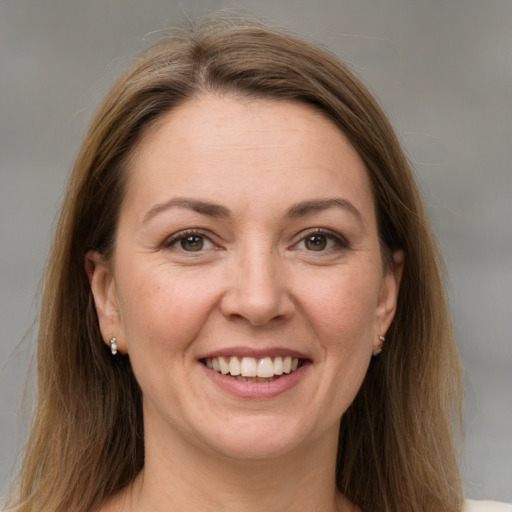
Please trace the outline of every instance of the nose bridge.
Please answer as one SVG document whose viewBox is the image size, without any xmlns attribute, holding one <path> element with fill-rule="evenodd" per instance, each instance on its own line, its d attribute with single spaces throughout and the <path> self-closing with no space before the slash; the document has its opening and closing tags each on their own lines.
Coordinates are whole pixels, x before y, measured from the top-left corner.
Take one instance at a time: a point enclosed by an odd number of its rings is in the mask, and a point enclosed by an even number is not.
<svg viewBox="0 0 512 512">
<path fill-rule="evenodd" d="M 229 289 L 224 302 L 224 312 L 231 316 L 242 317 L 248 320 L 252 325 L 262 325 L 273 319 L 287 317 L 293 311 L 293 305 L 283 277 L 284 263 L 278 251 L 269 240 L 252 238 L 243 244 L 237 252 L 234 268 L 230 278 Z"/>
</svg>

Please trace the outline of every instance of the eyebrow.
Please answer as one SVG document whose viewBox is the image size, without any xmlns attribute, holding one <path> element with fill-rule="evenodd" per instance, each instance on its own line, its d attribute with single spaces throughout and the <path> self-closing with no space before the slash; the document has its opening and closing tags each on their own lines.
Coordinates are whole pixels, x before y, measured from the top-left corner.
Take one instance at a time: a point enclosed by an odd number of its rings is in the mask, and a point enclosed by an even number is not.
<svg viewBox="0 0 512 512">
<path fill-rule="evenodd" d="M 168 201 L 156 205 L 149 210 L 144 216 L 143 223 L 146 223 L 159 214 L 163 212 L 176 207 L 189 209 L 197 212 L 202 215 L 219 218 L 228 218 L 232 216 L 231 211 L 227 208 L 218 204 L 192 198 L 173 198 Z M 351 213 L 364 227 L 365 224 L 362 216 L 358 209 L 348 200 L 340 198 L 326 198 L 328 199 L 307 200 L 291 206 L 286 213 L 286 217 L 291 218 L 299 218 L 336 207 Z"/>
<path fill-rule="evenodd" d="M 357 208 L 348 200 L 340 198 L 328 198 L 326 199 L 312 200 L 304 201 L 290 207 L 285 215 L 290 218 L 298 218 L 306 216 L 310 214 L 326 210 L 334 207 L 342 209 L 350 213 L 365 227 L 365 223 L 361 214 Z"/>
<path fill-rule="evenodd" d="M 178 207 L 192 210 L 204 215 L 212 217 L 226 218 L 231 216 L 230 210 L 223 206 L 205 201 L 191 198 L 174 198 L 166 202 L 156 205 L 147 212 L 144 217 L 143 222 L 144 224 L 159 214 L 172 208 Z"/>
</svg>

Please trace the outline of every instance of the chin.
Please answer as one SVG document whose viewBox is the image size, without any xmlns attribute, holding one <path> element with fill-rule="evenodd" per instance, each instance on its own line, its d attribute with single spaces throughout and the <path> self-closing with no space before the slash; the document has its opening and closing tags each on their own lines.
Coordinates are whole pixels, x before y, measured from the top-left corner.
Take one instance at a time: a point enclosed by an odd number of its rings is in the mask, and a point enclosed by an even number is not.
<svg viewBox="0 0 512 512">
<path fill-rule="evenodd" d="M 289 418 L 272 418 L 266 417 L 246 417 L 237 421 L 231 421 L 229 425 L 220 426 L 216 429 L 210 429 L 204 439 L 212 450 L 229 458 L 258 461 L 278 458 L 288 456 L 299 450 L 306 448 L 309 443 L 325 434 L 316 433 L 311 429 L 311 425 L 301 425 Z M 335 427 L 335 436 L 337 440 L 338 425 Z"/>
</svg>

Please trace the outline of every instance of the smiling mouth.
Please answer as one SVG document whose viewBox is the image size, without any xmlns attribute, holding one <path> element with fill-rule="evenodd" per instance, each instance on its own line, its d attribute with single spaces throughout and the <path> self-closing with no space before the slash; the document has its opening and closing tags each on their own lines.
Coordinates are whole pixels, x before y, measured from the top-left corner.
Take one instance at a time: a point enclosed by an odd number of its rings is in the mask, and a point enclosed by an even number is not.
<svg viewBox="0 0 512 512">
<path fill-rule="evenodd" d="M 220 356 L 219 357 L 207 358 L 202 359 L 201 362 L 214 371 L 223 375 L 229 376 L 243 381 L 252 382 L 271 382 L 284 375 L 294 373 L 305 361 L 296 357 L 288 356 L 266 357 L 261 358 L 245 357 L 240 358 L 235 356 L 228 357 Z"/>
</svg>

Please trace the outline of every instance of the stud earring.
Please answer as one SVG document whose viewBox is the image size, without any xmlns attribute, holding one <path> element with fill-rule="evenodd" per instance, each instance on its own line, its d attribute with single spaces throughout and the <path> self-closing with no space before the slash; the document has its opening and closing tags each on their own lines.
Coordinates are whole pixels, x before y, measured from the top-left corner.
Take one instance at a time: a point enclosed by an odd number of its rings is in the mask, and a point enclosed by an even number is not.
<svg viewBox="0 0 512 512">
<path fill-rule="evenodd" d="M 380 344 L 379 345 L 377 349 L 373 352 L 373 356 L 377 356 L 381 353 L 383 349 L 383 345 L 385 341 L 385 336 L 381 335 L 379 335 Z"/>
<path fill-rule="evenodd" d="M 109 342 L 110 343 L 111 351 L 112 355 L 116 355 L 118 351 L 117 342 L 117 341 L 116 337 L 112 337 Z"/>
</svg>

